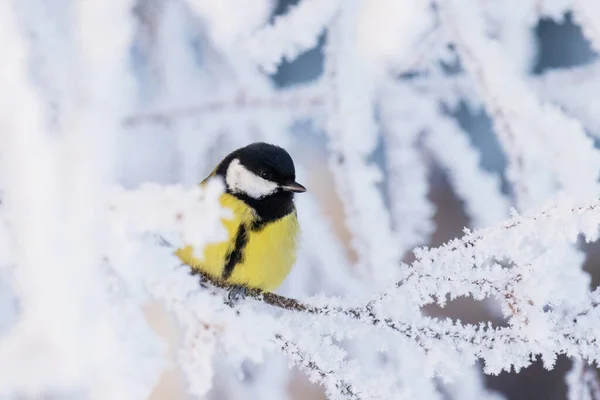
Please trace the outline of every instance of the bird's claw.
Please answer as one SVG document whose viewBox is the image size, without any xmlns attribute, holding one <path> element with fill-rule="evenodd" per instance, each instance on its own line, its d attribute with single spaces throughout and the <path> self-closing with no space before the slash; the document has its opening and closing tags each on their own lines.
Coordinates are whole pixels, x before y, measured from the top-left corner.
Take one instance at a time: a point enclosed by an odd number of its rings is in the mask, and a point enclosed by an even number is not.
<svg viewBox="0 0 600 400">
<path fill-rule="evenodd" d="M 230 290 L 228 296 L 227 304 L 231 306 L 232 307 L 238 302 L 242 300 L 246 297 L 247 292 L 247 288 L 245 286 L 239 285 L 234 285 Z"/>
</svg>

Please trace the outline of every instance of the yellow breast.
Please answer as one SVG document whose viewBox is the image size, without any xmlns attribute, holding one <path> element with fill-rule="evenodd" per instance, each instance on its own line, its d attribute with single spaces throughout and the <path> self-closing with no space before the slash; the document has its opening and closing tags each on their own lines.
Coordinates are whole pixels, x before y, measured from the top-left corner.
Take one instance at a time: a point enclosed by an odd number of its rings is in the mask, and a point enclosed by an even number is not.
<svg viewBox="0 0 600 400">
<path fill-rule="evenodd" d="M 220 204 L 233 210 L 233 219 L 222 219 L 228 233 L 228 240 L 220 243 L 207 245 L 203 251 L 204 257 L 203 261 L 198 260 L 193 254 L 193 249 L 189 246 L 177 250 L 176 254 L 185 264 L 209 274 L 218 279 L 223 279 L 223 273 L 227 260 L 235 247 L 236 237 L 241 225 L 245 228 L 247 233 L 245 245 L 241 254 L 241 259 L 234 267 L 231 275 L 224 280 L 231 284 L 240 284 L 268 291 L 275 290 L 283 281 L 288 274 L 295 261 L 297 244 L 298 228 L 297 216 L 295 211 L 280 219 L 269 223 L 259 229 L 251 228 L 257 219 L 253 210 L 240 200 L 230 194 L 222 194 Z"/>
</svg>

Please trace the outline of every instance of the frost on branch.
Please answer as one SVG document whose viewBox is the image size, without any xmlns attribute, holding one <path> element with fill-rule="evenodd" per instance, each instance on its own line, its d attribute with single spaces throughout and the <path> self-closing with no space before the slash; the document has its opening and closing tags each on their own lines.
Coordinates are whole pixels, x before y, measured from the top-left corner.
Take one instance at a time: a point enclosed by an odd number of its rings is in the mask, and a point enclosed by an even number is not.
<svg viewBox="0 0 600 400">
<path fill-rule="evenodd" d="M 240 50 L 252 60 L 269 72 L 274 72 L 282 59 L 293 60 L 301 53 L 316 46 L 320 35 L 324 32 L 325 28 L 333 19 L 340 8 L 341 0 L 309 0 L 300 2 L 297 6 L 291 8 L 284 16 L 276 17 L 273 22 L 255 32 L 239 44 Z"/>
<path fill-rule="evenodd" d="M 580 123 L 565 115 L 555 106 L 542 103 L 526 85 L 513 64 L 505 58 L 499 45 L 486 37 L 484 21 L 476 6 L 464 7 L 459 2 L 450 1 L 439 7 L 442 20 L 452 36 L 459 55 L 476 83 L 489 112 L 494 118 L 495 128 L 509 160 L 507 175 L 514 185 L 522 207 L 540 203 L 538 196 L 545 196 L 557 187 L 575 196 L 590 198 L 597 196 L 597 183 L 600 158 Z M 573 151 L 564 152 L 565 146 L 569 146 Z M 469 19 L 470 24 L 458 23 Z"/>
<path fill-rule="evenodd" d="M 591 46 L 598 52 L 598 8 L 593 1 L 560 0 L 484 2 L 393 0 L 302 0 L 290 8 L 265 0 L 242 3 L 231 1 L 25 1 L 0 3 L 1 82 L 0 109 L 0 186 L 3 190 L 0 208 L 0 397 L 104 398 L 145 399 L 162 386 L 161 372 L 170 371 L 180 377 L 181 391 L 200 398 L 271 399 L 291 398 L 289 387 L 299 387 L 298 371 L 334 399 L 498 399 L 502 396 L 486 388 L 481 374 L 518 373 L 538 359 L 549 369 L 564 355 L 574 361 L 567 378 L 570 399 L 598 399 L 598 381 L 592 369 L 599 363 L 600 293 L 582 267 L 585 256 L 578 244 L 597 240 L 600 210 L 597 198 L 600 157 L 592 139 L 600 134 L 597 95 L 600 78 L 598 62 L 531 75 L 536 49 L 533 30 L 542 17 L 563 21 L 569 12 Z M 221 220 L 232 216 L 218 205 L 223 183 L 215 179 L 203 188 L 195 186 L 230 149 L 260 140 L 285 146 L 296 160 L 299 179 L 310 191 L 296 201 L 303 234 L 295 268 L 278 294 L 252 291 L 232 308 L 224 303 L 228 288 L 180 265 L 172 250 L 185 242 L 198 248 L 226 237 Z M 433 166 L 442 170 L 466 213 L 469 226 L 440 247 L 426 247 L 449 219 L 429 195 L 436 189 L 430 178 Z M 506 171 L 483 169 L 490 154 L 454 116 L 462 108 L 487 115 L 508 164 Z M 319 67 L 312 80 L 280 88 L 270 78 L 308 51 L 306 60 L 317 56 Z M 496 305 L 498 310 L 468 323 L 445 308 L 459 298 Z M 156 304 L 172 318 L 176 338 L 165 343 L 141 310 Z M 331 171 L 333 183 L 320 198 L 311 187 Z M 341 209 L 342 220 L 333 220 L 318 199 L 325 197 Z M 453 318 L 432 317 L 424 310 L 433 303 Z M 326 146 L 325 163 L 312 153 L 318 142 Z M 350 243 L 343 243 L 335 232 L 350 231 Z M 504 178 L 508 195 L 499 186 Z"/>
</svg>

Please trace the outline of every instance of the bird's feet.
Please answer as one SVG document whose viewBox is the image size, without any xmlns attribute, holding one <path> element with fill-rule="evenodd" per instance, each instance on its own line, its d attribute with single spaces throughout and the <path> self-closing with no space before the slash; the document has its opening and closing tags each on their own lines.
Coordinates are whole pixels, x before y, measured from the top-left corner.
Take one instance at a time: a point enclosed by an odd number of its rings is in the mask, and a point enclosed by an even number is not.
<svg viewBox="0 0 600 400">
<path fill-rule="evenodd" d="M 232 307 L 238 302 L 244 299 L 245 299 L 247 293 L 247 289 L 245 286 L 241 285 L 234 285 L 230 290 L 228 296 L 227 302 L 226 303 L 231 307 Z"/>
</svg>

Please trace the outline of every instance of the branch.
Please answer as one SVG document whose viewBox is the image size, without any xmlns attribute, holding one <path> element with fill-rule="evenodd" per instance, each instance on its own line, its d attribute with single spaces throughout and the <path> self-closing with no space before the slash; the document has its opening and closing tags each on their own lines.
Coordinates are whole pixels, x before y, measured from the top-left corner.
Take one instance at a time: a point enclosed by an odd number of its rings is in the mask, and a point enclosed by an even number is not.
<svg viewBox="0 0 600 400">
<path fill-rule="evenodd" d="M 572 311 L 566 314 L 559 306 L 564 299 L 554 294 L 553 301 L 538 297 L 535 302 L 530 299 L 527 289 L 532 278 L 539 285 L 537 266 L 545 264 L 546 252 L 532 253 L 534 248 L 561 248 L 570 244 L 581 232 L 593 239 L 600 222 L 600 200 L 582 206 L 552 207 L 527 217 L 515 216 L 498 226 L 470 233 L 438 249 L 420 250 L 412 266 L 404 265 L 407 272 L 404 278 L 366 304 L 357 306 L 345 306 L 333 298 L 312 303 L 254 289 L 248 289 L 247 295 L 265 304 L 294 313 L 300 313 L 334 319 L 323 325 L 327 335 L 339 335 L 334 326 L 347 326 L 349 321 L 365 326 L 381 328 L 409 339 L 427 353 L 438 348 L 454 349 L 466 357 L 485 359 L 487 373 L 496 373 L 513 365 L 517 368 L 529 365 L 532 355 L 540 354 L 544 356 L 562 354 L 574 355 L 594 361 L 600 359 L 597 336 L 587 329 L 578 331 L 577 327 L 594 327 L 599 325 L 600 309 L 597 304 L 598 293 L 589 294 L 585 303 L 578 303 Z M 445 298 L 448 294 L 459 296 L 472 296 L 477 300 L 493 296 L 503 302 L 510 323 L 509 327 L 493 327 L 490 323 L 476 325 L 425 317 L 417 309 L 433 301 Z M 506 260 L 516 259 L 529 264 L 516 264 L 511 268 L 486 264 L 495 257 Z M 220 288 L 229 288 L 226 284 L 196 271 L 206 281 Z M 514 355 L 509 365 L 502 355 L 508 352 Z M 549 237 L 539 238 L 539 231 L 554 232 Z M 557 309 L 545 310 L 546 304 L 553 304 Z M 402 303 L 403 314 L 396 311 Z M 550 366 L 554 358 L 545 358 Z M 542 330 L 538 329 L 541 320 L 544 325 Z M 530 330 L 530 320 L 536 321 Z M 554 228 L 558 224 L 562 229 Z"/>
<path fill-rule="evenodd" d="M 394 149 L 394 145 L 411 136 L 411 132 L 425 132 L 422 142 L 423 147 L 430 152 L 435 161 L 446 173 L 456 193 L 465 203 L 465 208 L 473 227 L 490 226 L 503 220 L 508 216 L 509 202 L 501 192 L 498 176 L 479 167 L 482 156 L 472 144 L 455 119 L 445 113 L 440 104 L 439 95 L 439 87 L 416 87 L 411 84 L 387 81 L 382 93 L 383 100 L 380 109 L 380 118 L 386 131 L 395 130 L 394 134 L 386 138 L 386 149 L 392 148 L 389 152 L 390 175 L 388 180 L 393 180 L 393 172 L 406 174 L 412 178 L 395 185 L 403 188 L 391 188 L 390 197 L 398 190 L 402 197 L 392 197 L 391 207 L 394 211 L 394 205 L 405 213 L 399 221 L 404 221 L 396 229 L 401 232 L 407 229 L 405 225 L 416 219 L 421 227 L 430 215 L 422 211 L 416 213 L 407 207 L 411 199 L 416 205 L 411 207 L 417 211 L 416 202 L 420 187 L 404 187 L 415 181 L 413 169 L 417 167 L 417 180 L 419 173 L 419 162 L 411 159 L 413 155 L 408 150 Z M 433 80 L 437 82 L 443 81 L 451 93 L 460 94 L 464 79 L 432 75 Z M 410 106 L 406 106 L 400 99 L 410 99 Z M 419 199 L 421 203 L 427 204 L 427 200 Z M 398 166 L 397 171 L 391 170 L 393 166 Z M 479 190 L 473 191 L 474 186 Z"/>
<path fill-rule="evenodd" d="M 302 52 L 315 47 L 321 34 L 339 10 L 341 4 L 341 0 L 303 0 L 284 15 L 276 17 L 274 21 L 240 43 L 240 50 L 255 63 L 269 72 L 274 72 L 283 58 L 289 61 L 294 59 Z"/>
<path fill-rule="evenodd" d="M 580 121 L 588 130 L 592 134 L 596 136 L 600 135 L 600 117 L 597 111 L 597 107 L 590 104 L 589 99 L 585 96 L 581 96 L 582 92 L 594 93 L 600 90 L 600 61 L 594 61 L 588 64 L 569 68 L 564 68 L 548 71 L 538 77 L 532 77 L 531 82 L 535 90 L 544 98 L 560 105 L 567 113 Z"/>
<path fill-rule="evenodd" d="M 335 317 L 366 323 L 375 327 L 386 329 L 412 340 L 420 347 L 427 352 L 433 348 L 431 341 L 437 342 L 442 341 L 455 348 L 470 352 L 476 357 L 486 359 L 483 350 L 496 350 L 510 344 L 522 349 L 527 346 L 528 339 L 517 331 L 511 328 L 471 325 L 473 324 L 457 325 L 448 321 L 443 321 L 432 318 L 423 318 L 419 321 L 409 323 L 379 316 L 375 310 L 376 304 L 389 294 L 385 293 L 377 299 L 370 302 L 363 306 L 347 308 L 335 305 L 316 306 L 291 298 L 253 288 L 247 288 L 246 295 L 258 301 L 284 310 L 322 316 Z M 569 333 L 564 333 L 564 339 L 573 344 L 584 346 L 596 346 L 596 340 L 582 337 L 575 337 Z M 194 269 L 193 274 L 201 276 L 203 280 L 218 288 L 229 289 L 233 286 L 213 278 L 204 273 Z M 403 285 L 400 281 L 397 286 Z"/>
<path fill-rule="evenodd" d="M 293 360 L 295 364 L 305 371 L 307 375 L 316 374 L 318 379 L 325 385 L 333 380 L 334 385 L 336 389 L 343 397 L 351 399 L 358 399 L 360 398 L 351 384 L 342 379 L 335 377 L 336 372 L 332 370 L 327 370 L 321 367 L 308 352 L 302 350 L 298 344 L 280 334 L 275 334 L 274 339 L 281 347 L 282 351 Z M 315 307 L 301 302 L 295 299 L 260 290 L 255 288 L 246 288 L 245 295 L 266 304 L 289 311 L 304 312 L 311 314 L 322 314 L 326 312 L 325 308 Z M 227 290 L 234 288 L 235 286 L 226 283 L 196 269 L 190 271 L 201 278 L 201 286 L 207 288 L 210 286 Z"/>
<path fill-rule="evenodd" d="M 371 156 L 376 149 L 380 138 L 377 126 L 374 85 L 375 76 L 357 50 L 355 41 L 351 40 L 357 33 L 361 12 L 359 2 L 349 2 L 329 29 L 325 51 L 325 62 L 323 76 L 327 78 L 334 100 L 326 118 L 324 128 L 327 138 L 327 146 L 329 150 L 329 166 L 334 178 L 335 188 L 342 203 L 347 227 L 353 236 L 351 246 L 357 257 L 354 268 L 358 273 L 376 285 L 386 285 L 398 271 L 396 267 L 402 256 L 402 250 L 397 247 L 392 229 L 390 216 L 380 187 L 382 172 Z M 344 81 L 352 81 L 353 85 L 344 85 Z M 351 178 L 361 176 L 360 180 Z"/>
<path fill-rule="evenodd" d="M 144 111 L 130 115 L 122 120 L 123 125 L 130 128 L 146 124 L 168 125 L 183 119 L 195 118 L 200 116 L 238 111 L 274 111 L 291 113 L 296 117 L 312 117 L 327 113 L 330 105 L 336 100 L 328 88 L 328 78 L 323 78 L 319 83 L 285 89 L 270 94 L 249 96 L 243 91 L 187 107 Z M 532 77 L 528 80 L 541 96 L 559 104 L 567 109 L 569 113 L 581 120 L 590 128 L 600 132 L 600 122 L 596 123 L 593 112 L 589 111 L 579 104 L 581 96 L 577 96 L 578 91 L 585 86 L 596 85 L 600 72 L 600 61 L 581 66 L 549 71 L 538 77 Z M 420 77 L 404 83 L 418 92 L 435 95 L 451 108 L 455 108 L 459 100 L 463 100 L 470 104 L 479 105 L 480 101 L 467 75 L 463 74 L 448 76 L 431 74 Z M 390 93 L 386 93 L 385 104 L 399 105 L 407 97 L 397 97 Z"/>
<path fill-rule="evenodd" d="M 414 338 L 416 335 L 411 332 L 411 328 L 403 324 L 395 322 L 390 319 L 382 319 L 378 318 L 373 309 L 375 302 L 372 302 L 362 307 L 351 308 L 347 308 L 336 306 L 315 306 L 300 301 L 296 299 L 261 290 L 256 288 L 246 288 L 245 295 L 266 304 L 285 310 L 327 316 L 338 316 L 347 317 L 353 320 L 360 321 L 365 321 L 374 326 L 388 328 L 395 332 L 402 333 L 409 338 Z M 215 287 L 225 289 L 231 289 L 235 285 L 230 285 L 194 268 L 192 274 L 200 276 L 202 280 L 201 283 L 206 288 L 205 282 Z M 428 331 L 424 334 L 429 337 L 440 337 L 437 332 Z"/>
<path fill-rule="evenodd" d="M 197 105 L 178 109 L 145 112 L 128 116 L 122 122 L 125 126 L 130 127 L 145 124 L 157 124 L 168 125 L 177 120 L 197 117 L 207 114 L 247 111 L 253 112 L 266 110 L 291 112 L 296 116 L 310 116 L 325 112 L 329 97 L 326 91 L 326 85 L 318 84 L 302 86 L 271 93 L 263 96 L 249 95 L 244 90 L 230 96 L 226 96 Z"/>
<path fill-rule="evenodd" d="M 497 134 L 509 157 L 508 177 L 516 189 L 519 206 L 529 207 L 538 204 L 549 194 L 555 192 L 557 185 L 573 196 L 596 196 L 598 190 L 597 179 L 600 166 L 600 155 L 578 121 L 568 117 L 556 106 L 543 103 L 531 90 L 516 67 L 499 44 L 486 36 L 485 22 L 476 6 L 465 8 L 457 1 L 439 2 L 439 11 L 443 22 L 453 36 L 456 48 L 466 69 L 476 81 L 487 109 L 493 117 Z M 547 174 L 543 179 L 539 174 L 544 168 Z"/>
<path fill-rule="evenodd" d="M 488 247 L 486 243 L 498 240 L 500 235 L 509 235 L 527 240 L 527 233 L 535 231 L 535 227 L 549 222 L 559 223 L 563 229 L 555 234 L 566 244 L 576 240 L 579 233 L 583 233 L 589 240 L 595 240 L 600 220 L 600 199 L 587 204 L 565 208 L 555 205 L 528 216 L 513 215 L 510 219 L 494 227 L 468 232 L 462 238 L 454 240 L 439 248 L 417 251 L 417 258 L 412 265 L 406 267 L 409 271 L 402 279 L 393 285 L 396 290 L 408 284 L 418 284 L 418 280 L 428 278 L 447 282 L 458 279 L 462 285 L 468 283 L 478 286 L 490 286 L 491 293 L 502 296 L 511 295 L 506 281 L 496 276 L 494 280 L 486 279 L 479 276 L 455 277 L 449 274 L 438 264 L 434 268 L 438 273 L 434 275 L 429 273 L 423 262 L 430 260 L 434 263 L 451 258 L 453 254 L 460 254 L 466 259 L 470 259 L 472 254 L 479 253 L 481 261 L 494 256 L 486 254 L 490 252 L 479 247 Z M 316 314 L 329 314 L 333 312 L 357 318 L 371 315 L 373 321 L 377 320 L 372 313 L 372 308 L 389 296 L 390 292 L 385 292 L 364 307 L 346 309 L 333 307 L 318 307 L 276 294 L 255 289 L 248 289 L 247 294 L 265 303 L 279 308 Z M 200 275 L 215 286 L 227 289 L 231 286 L 194 269 L 194 273 Z M 503 278 L 516 282 L 522 279 L 520 271 L 516 270 Z M 473 271 L 472 266 L 463 272 Z"/>
<path fill-rule="evenodd" d="M 310 376 L 312 374 L 317 374 L 318 377 L 324 384 L 328 382 L 331 376 L 335 375 L 335 371 L 327 371 L 322 369 L 307 352 L 302 351 L 297 344 L 285 338 L 281 334 L 276 334 L 275 339 L 281 346 L 282 351 L 287 355 Z M 360 399 L 352 385 L 344 380 L 333 377 L 335 387 L 339 393 L 346 398 L 351 399 Z"/>
<path fill-rule="evenodd" d="M 423 109 L 419 103 L 416 108 L 413 99 L 419 100 L 416 93 L 409 92 L 405 86 L 398 85 L 400 89 L 392 94 L 383 93 L 379 102 L 379 118 L 383 133 L 386 168 L 388 177 L 386 181 L 389 200 L 390 213 L 394 224 L 394 235 L 396 239 L 396 245 L 404 255 L 417 246 L 428 243 L 435 228 L 434 215 L 436 210 L 433 202 L 429 200 L 428 169 L 428 159 L 421 154 L 420 142 L 424 121 L 422 113 L 413 111 Z M 410 105 L 402 101 L 393 101 L 402 98 L 410 98 Z"/>
</svg>

